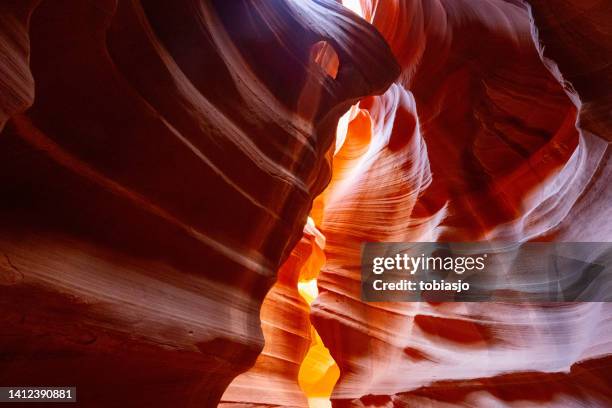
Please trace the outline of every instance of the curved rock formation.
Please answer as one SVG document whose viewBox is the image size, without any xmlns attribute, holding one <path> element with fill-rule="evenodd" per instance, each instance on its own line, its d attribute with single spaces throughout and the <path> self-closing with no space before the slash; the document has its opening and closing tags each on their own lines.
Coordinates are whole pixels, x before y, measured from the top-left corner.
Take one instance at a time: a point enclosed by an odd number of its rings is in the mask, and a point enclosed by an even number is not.
<svg viewBox="0 0 612 408">
<path fill-rule="evenodd" d="M 343 147 L 337 152 L 332 182 L 320 199 L 320 227 L 327 240 L 326 263 L 318 283 L 321 294 L 313 306 L 313 322 L 342 372 L 334 393 L 335 406 L 475 406 L 510 405 L 521 399 L 549 406 L 606 406 L 611 404 L 606 355 L 612 353 L 612 340 L 608 335 L 611 309 L 605 304 L 577 304 L 550 306 L 485 304 L 370 304 L 360 301 L 360 249 L 362 241 L 445 241 L 610 240 L 608 193 L 604 186 L 609 177 L 607 133 L 593 134 L 594 129 L 605 128 L 610 114 L 597 116 L 597 105 L 605 110 L 609 91 L 600 90 L 591 105 L 582 105 L 583 93 L 600 88 L 596 77 L 573 89 L 564 82 L 589 71 L 567 72 L 551 60 L 545 41 L 571 35 L 553 30 L 539 38 L 531 20 L 531 8 L 519 1 L 361 1 L 361 10 L 384 35 L 402 66 L 402 77 L 384 96 L 364 99 L 349 125 Z M 574 18 L 591 18 L 605 6 L 594 7 L 586 17 L 572 14 L 579 5 L 565 5 Z M 603 65 L 603 83 L 610 79 L 604 63 L 579 60 L 594 70 Z M 578 110 L 596 123 L 576 128 Z M 579 52 L 574 42 L 555 45 L 566 53 Z M 585 21 L 575 29 L 588 35 Z M 562 18 L 550 10 L 549 20 Z M 595 43 L 605 43 L 597 36 L 589 38 Z M 539 391 L 528 389 L 536 381 Z M 605 61 L 609 53 L 597 58 Z"/>
<path fill-rule="evenodd" d="M 4 385 L 76 385 L 82 406 L 215 406 L 233 378 L 253 365 L 263 345 L 260 321 L 260 304 L 276 277 L 276 271 L 299 240 L 313 199 L 329 180 L 329 151 L 339 116 L 361 96 L 383 92 L 399 71 L 386 43 L 376 30 L 333 1 L 321 0 L 307 4 L 285 1 L 181 1 L 175 2 L 46 0 L 3 3 L 0 42 L 2 46 L 0 124 L 6 124 L 0 138 L 0 281 L 2 321 L 0 383 Z M 330 62 L 311 50 L 323 40 L 337 53 L 338 66 L 334 79 L 326 68 Z"/>
</svg>

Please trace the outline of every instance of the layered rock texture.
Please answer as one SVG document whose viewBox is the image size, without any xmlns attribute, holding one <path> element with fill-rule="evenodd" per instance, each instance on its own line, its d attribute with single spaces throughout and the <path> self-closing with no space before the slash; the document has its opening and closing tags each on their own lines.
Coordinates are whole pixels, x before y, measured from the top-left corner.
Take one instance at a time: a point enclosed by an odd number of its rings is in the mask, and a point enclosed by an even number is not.
<svg viewBox="0 0 612 408">
<path fill-rule="evenodd" d="M 367 303 L 360 300 L 359 266 L 363 241 L 612 241 L 610 140 L 612 120 L 612 7 L 607 0 L 370 0 L 337 2 L 333 0 L 181 0 L 170 2 L 143 0 L 4 0 L 0 8 L 0 385 L 76 385 L 79 404 L 88 407 L 305 407 L 310 406 L 403 407 L 503 406 L 602 407 L 612 406 L 612 307 L 606 303 L 555 304 Z"/>
<path fill-rule="evenodd" d="M 267 304 L 279 331 L 295 329 L 295 336 L 285 340 L 297 367 L 282 372 L 298 391 L 297 370 L 310 342 L 309 324 L 302 333 L 299 317 L 308 320 L 306 303 L 282 284 L 298 282 L 292 271 L 276 273 L 300 239 L 313 198 L 321 192 L 330 177 L 330 154 L 338 118 L 362 96 L 384 92 L 400 70 L 383 38 L 374 28 L 335 2 L 245 1 L 102 1 L 2 1 L 0 43 L 2 47 L 0 165 L 0 309 L 2 314 L 0 385 L 76 385 L 82 406 L 216 406 L 232 379 L 254 364 L 264 344 L 260 318 L 261 303 L 272 284 L 277 283 Z M 295 312 L 283 320 L 283 309 Z M 329 70 L 335 56 L 336 72 Z"/>
<path fill-rule="evenodd" d="M 610 6 L 604 2 L 566 2 L 558 6 L 549 2 L 489 1 L 382 1 L 362 3 L 355 8 L 374 24 L 386 38 L 403 69 L 399 80 L 382 96 L 362 100 L 347 127 L 346 136 L 336 155 L 332 181 L 320 199 L 320 227 L 327 240 L 326 264 L 319 279 L 320 295 L 313 305 L 312 320 L 341 371 L 332 397 L 335 406 L 437 407 L 458 406 L 609 406 L 612 402 L 610 359 L 612 348 L 612 309 L 605 303 L 539 305 L 517 304 L 493 304 L 365 303 L 360 300 L 360 248 L 363 241 L 473 241 L 488 240 L 518 242 L 530 240 L 610 241 L 610 195 L 605 185 L 610 180 L 609 147 L 610 94 L 605 83 L 610 82 Z"/>
</svg>

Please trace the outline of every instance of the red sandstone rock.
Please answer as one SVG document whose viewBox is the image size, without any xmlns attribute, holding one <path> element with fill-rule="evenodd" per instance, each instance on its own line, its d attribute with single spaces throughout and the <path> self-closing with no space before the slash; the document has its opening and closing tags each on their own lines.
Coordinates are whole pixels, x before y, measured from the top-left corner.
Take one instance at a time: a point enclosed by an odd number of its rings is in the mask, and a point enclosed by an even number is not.
<svg viewBox="0 0 612 408">
<path fill-rule="evenodd" d="M 329 179 L 328 152 L 339 116 L 360 96 L 383 92 L 399 71 L 389 49 L 376 30 L 332 1 L 302 2 L 234 1 L 90 1 L 3 2 L 0 41 L 2 47 L 0 125 L 8 119 L 0 138 L 0 298 L 2 319 L 0 385 L 76 385 L 82 406 L 215 406 L 233 378 L 253 365 L 263 346 L 260 317 L 260 304 L 276 277 L 276 271 L 299 240 L 312 202 Z M 334 80 L 314 58 L 310 48 L 325 40 L 337 55 L 339 67 Z"/>
<path fill-rule="evenodd" d="M 570 241 L 612 239 L 606 220 L 610 217 L 609 194 L 604 186 L 610 175 L 607 146 L 595 129 L 605 127 L 608 115 L 587 130 L 576 126 L 581 94 L 598 86 L 597 78 L 585 82 L 577 94 L 563 85 L 563 63 L 543 59 L 539 43 L 550 39 L 564 56 L 580 52 L 574 41 L 562 43 L 557 39 L 570 34 L 553 29 L 543 38 L 534 37 L 529 8 L 519 1 L 438 1 L 362 2 L 362 8 L 385 37 L 402 66 L 400 80 L 383 95 L 360 102 L 361 114 L 349 126 L 344 145 L 352 152 L 359 145 L 359 157 L 347 162 L 347 153 L 339 150 L 338 179 L 333 178 L 323 197 L 321 229 L 326 238 L 326 265 L 318 282 L 321 294 L 313 306 L 313 322 L 340 368 L 341 376 L 334 393 L 335 406 L 403 406 L 509 405 L 517 399 L 536 401 L 552 406 L 607 406 L 610 402 L 609 378 L 604 367 L 588 375 L 582 367 L 606 365 L 604 357 L 612 351 L 612 342 L 608 335 L 610 308 L 605 304 L 581 304 L 552 307 L 488 304 L 367 304 L 360 300 L 360 246 L 363 241 L 474 240 L 522 241 L 554 239 Z M 594 19 L 600 4 L 579 18 L 575 6 L 564 4 L 564 10 L 581 22 L 576 29 L 588 37 L 585 19 Z M 355 131 L 366 116 L 372 117 L 372 133 Z M 609 92 L 601 90 L 594 104 L 605 107 Z M 541 391 L 530 391 L 514 382 L 536 382 Z M 561 18 L 550 6 L 542 6 L 553 20 Z M 606 53 L 593 61 L 593 69 L 608 57 Z M 604 41 L 598 36 L 589 37 L 593 47 Z M 590 62 L 583 57 L 581 73 Z"/>
</svg>

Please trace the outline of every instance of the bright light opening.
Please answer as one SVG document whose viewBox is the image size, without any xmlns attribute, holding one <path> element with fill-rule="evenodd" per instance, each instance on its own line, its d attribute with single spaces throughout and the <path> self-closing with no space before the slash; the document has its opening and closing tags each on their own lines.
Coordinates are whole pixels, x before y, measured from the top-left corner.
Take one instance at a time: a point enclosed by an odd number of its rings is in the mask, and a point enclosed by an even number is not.
<svg viewBox="0 0 612 408">
<path fill-rule="evenodd" d="M 342 0 L 342 4 L 347 8 L 349 9 L 358 15 L 363 18 L 364 16 L 364 12 L 360 0 Z"/>
<path fill-rule="evenodd" d="M 311 340 L 310 348 L 300 366 L 298 381 L 300 387 L 308 399 L 309 408 L 331 408 L 330 396 L 340 375 L 339 368 L 312 324 L 310 328 Z M 308 304 L 312 304 L 319 294 L 317 283 L 317 278 L 320 271 L 325 262 L 325 255 L 323 251 L 325 244 L 325 238 L 317 228 L 313 219 L 309 216 L 303 232 L 313 237 L 312 253 L 301 268 L 298 284 L 298 291 Z"/>
</svg>

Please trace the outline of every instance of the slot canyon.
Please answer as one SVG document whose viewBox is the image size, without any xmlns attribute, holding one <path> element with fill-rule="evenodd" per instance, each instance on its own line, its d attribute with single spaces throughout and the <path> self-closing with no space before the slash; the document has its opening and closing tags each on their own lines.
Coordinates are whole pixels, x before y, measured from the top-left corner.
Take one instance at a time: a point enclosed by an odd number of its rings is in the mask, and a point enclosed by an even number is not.
<svg viewBox="0 0 612 408">
<path fill-rule="evenodd" d="M 361 297 L 361 250 L 363 242 L 612 242 L 612 161 L 612 2 L 606 0 L 104 0 L 2 0 L 0 12 L 0 386 L 76 386 L 78 407 L 400 407 L 612 407 L 612 304 L 605 302 L 510 303 L 492 302 L 364 302 Z"/>
</svg>

